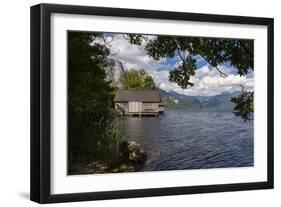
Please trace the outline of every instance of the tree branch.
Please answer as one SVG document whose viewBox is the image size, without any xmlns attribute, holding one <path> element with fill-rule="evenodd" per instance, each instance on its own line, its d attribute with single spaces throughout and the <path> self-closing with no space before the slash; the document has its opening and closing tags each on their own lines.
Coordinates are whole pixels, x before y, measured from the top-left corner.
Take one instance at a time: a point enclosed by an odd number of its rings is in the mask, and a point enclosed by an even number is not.
<svg viewBox="0 0 281 207">
<path fill-rule="evenodd" d="M 113 40 L 113 36 L 112 39 L 110 41 L 106 41 L 105 36 L 104 38 L 104 34 L 102 34 L 102 36 L 103 40 L 106 45 L 111 46 L 110 44 Z"/>
<path fill-rule="evenodd" d="M 183 62 L 185 65 L 186 62 L 182 55 L 180 51 L 180 47 L 179 47 L 177 42 L 175 39 L 174 42 L 176 46 L 177 52 L 180 58 Z"/>
<path fill-rule="evenodd" d="M 177 44 L 176 47 L 178 54 L 180 58 L 183 62 L 183 63 L 187 63 L 186 62 L 182 55 L 180 51 L 180 49 Z"/>
<path fill-rule="evenodd" d="M 206 57 L 200 54 L 201 57 L 208 63 L 212 66 L 219 72 L 221 77 L 226 78 L 224 77 L 228 77 L 228 75 L 220 70 L 218 67 L 211 64 Z"/>
<path fill-rule="evenodd" d="M 250 57 L 254 57 L 253 56 L 252 52 L 249 51 L 241 40 L 238 40 L 238 41 L 241 46 Z"/>
<path fill-rule="evenodd" d="M 220 76 L 226 78 L 224 77 L 228 77 L 228 75 L 220 70 L 218 67 L 211 64 L 206 57 L 200 54 L 199 54 L 206 62 L 214 67 L 220 74 Z M 174 40 L 176 47 L 178 53 L 181 59 L 184 63 L 186 62 L 182 55 L 180 51 L 180 46 L 179 48 L 178 44 L 176 40 Z"/>
</svg>

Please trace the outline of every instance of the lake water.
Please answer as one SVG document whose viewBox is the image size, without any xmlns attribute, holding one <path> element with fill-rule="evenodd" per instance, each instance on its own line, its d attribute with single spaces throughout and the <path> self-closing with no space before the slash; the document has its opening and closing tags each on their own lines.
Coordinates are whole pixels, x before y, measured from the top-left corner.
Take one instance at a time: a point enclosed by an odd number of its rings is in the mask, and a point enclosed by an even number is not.
<svg viewBox="0 0 281 207">
<path fill-rule="evenodd" d="M 239 117 L 235 117 L 231 111 L 200 111 L 178 110 L 166 110 L 164 114 L 157 117 L 119 117 L 119 123 L 127 140 L 133 140 L 139 143 L 144 150 L 148 153 L 148 159 L 143 168 L 142 171 L 191 169 L 208 168 L 242 167 L 249 166 L 253 166 L 254 161 L 253 158 L 253 122 L 245 122 Z"/>
</svg>

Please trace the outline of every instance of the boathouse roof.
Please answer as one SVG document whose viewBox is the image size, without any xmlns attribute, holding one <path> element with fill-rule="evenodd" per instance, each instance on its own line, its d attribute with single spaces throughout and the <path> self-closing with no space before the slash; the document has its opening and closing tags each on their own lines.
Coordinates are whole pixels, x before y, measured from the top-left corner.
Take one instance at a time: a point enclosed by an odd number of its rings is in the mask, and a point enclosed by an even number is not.
<svg viewBox="0 0 281 207">
<path fill-rule="evenodd" d="M 127 102 L 131 101 L 144 102 L 152 102 L 157 103 L 161 102 L 161 97 L 159 91 L 160 90 L 118 90 L 114 99 L 114 102 Z"/>
</svg>

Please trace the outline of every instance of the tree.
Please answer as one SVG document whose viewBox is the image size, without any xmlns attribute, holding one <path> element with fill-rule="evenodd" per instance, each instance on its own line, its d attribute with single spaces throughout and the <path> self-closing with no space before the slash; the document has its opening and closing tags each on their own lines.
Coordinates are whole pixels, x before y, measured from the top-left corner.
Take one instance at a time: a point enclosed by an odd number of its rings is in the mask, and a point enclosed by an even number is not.
<svg viewBox="0 0 281 207">
<path fill-rule="evenodd" d="M 112 150 L 115 146 L 119 135 L 118 131 L 114 128 L 113 121 L 114 116 L 112 106 L 113 94 L 113 90 L 110 85 L 110 82 L 105 80 L 106 75 L 104 69 L 107 63 L 106 59 L 109 54 L 109 49 L 105 46 L 97 43 L 93 44 L 94 40 L 102 34 L 97 33 L 83 32 L 69 32 L 68 35 L 68 125 L 69 161 L 75 159 L 82 159 L 100 158 L 113 155 Z"/>
<path fill-rule="evenodd" d="M 134 69 L 130 69 L 130 70 L 125 71 L 124 76 L 122 80 L 122 84 L 125 90 L 126 89 L 135 89 L 146 90 L 150 90 L 155 89 L 155 84 L 153 79 L 151 75 L 150 75 L 144 70 L 143 69 L 139 70 Z"/>
<path fill-rule="evenodd" d="M 176 56 L 180 58 L 180 64 L 175 68 L 170 71 L 169 80 L 176 83 L 184 89 L 185 89 L 194 85 L 190 80 L 191 76 L 195 75 L 195 71 L 197 70 L 197 58 L 200 57 L 217 70 L 222 77 L 226 77 L 229 76 L 219 69 L 219 65 L 225 63 L 229 63 L 237 69 L 237 73 L 241 76 L 246 76 L 249 72 L 254 70 L 254 58 L 253 54 L 254 50 L 253 40 L 232 39 L 220 38 L 185 37 L 175 36 L 157 36 L 156 38 L 148 40 L 142 35 L 127 34 L 123 36 L 132 44 L 141 45 L 144 40 L 146 42 L 145 49 L 148 55 L 156 60 L 163 58 L 171 58 Z M 253 112 L 246 107 L 253 105 L 253 98 L 245 99 L 231 99 L 238 107 L 242 100 L 246 101 L 244 104 L 245 107 L 240 108 L 235 108 L 236 112 L 241 111 L 235 115 L 240 115 L 245 114 L 241 117 L 247 120 Z M 254 94 L 252 93 L 252 98 Z"/>
</svg>

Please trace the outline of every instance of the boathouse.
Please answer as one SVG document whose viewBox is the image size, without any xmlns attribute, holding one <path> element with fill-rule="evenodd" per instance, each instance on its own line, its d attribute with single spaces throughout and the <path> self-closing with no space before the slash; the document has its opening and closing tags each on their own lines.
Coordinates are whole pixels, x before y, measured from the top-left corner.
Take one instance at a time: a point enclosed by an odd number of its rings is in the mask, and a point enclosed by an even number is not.
<svg viewBox="0 0 281 207">
<path fill-rule="evenodd" d="M 116 111 L 121 115 L 127 115 L 132 116 L 136 115 L 141 116 L 146 116 L 151 115 L 158 116 L 159 114 L 164 112 L 164 103 L 162 102 L 159 90 L 118 90 L 114 99 L 115 107 Z"/>
</svg>

